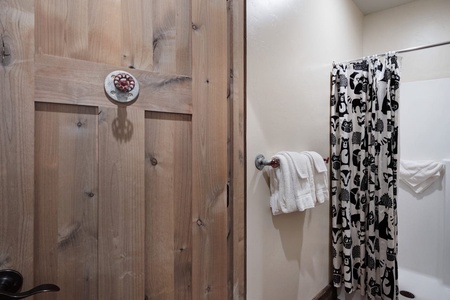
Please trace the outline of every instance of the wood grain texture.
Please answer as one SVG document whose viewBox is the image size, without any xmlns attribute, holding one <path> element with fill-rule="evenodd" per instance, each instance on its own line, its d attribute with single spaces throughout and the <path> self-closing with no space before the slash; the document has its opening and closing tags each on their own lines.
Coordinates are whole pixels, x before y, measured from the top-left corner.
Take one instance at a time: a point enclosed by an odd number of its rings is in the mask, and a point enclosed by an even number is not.
<svg viewBox="0 0 450 300">
<path fill-rule="evenodd" d="M 36 52 L 59 56 L 64 56 L 65 52 L 65 43 L 64 39 L 65 33 L 65 17 L 67 13 L 67 1 L 51 0 L 35 0 L 35 11 L 36 27 L 35 31 L 36 47 Z"/>
<path fill-rule="evenodd" d="M 191 54 L 190 48 L 191 35 L 190 37 L 191 28 L 190 11 L 191 9 L 190 0 L 154 0 L 153 4 L 153 59 L 154 71 L 171 74 L 191 75 Z"/>
<path fill-rule="evenodd" d="M 246 210 L 246 203 L 245 199 L 246 187 L 245 171 L 246 161 L 246 149 L 245 145 L 246 135 L 246 123 L 245 119 L 246 113 L 245 105 L 246 101 L 245 97 L 246 93 L 245 88 L 246 84 L 245 77 L 245 32 L 246 28 L 245 23 L 245 1 L 236 0 L 232 0 L 230 12 L 231 16 L 230 32 L 231 34 L 230 56 L 231 64 L 231 76 L 230 101 L 232 118 L 231 119 L 231 150 L 230 161 L 231 165 L 230 190 L 230 205 L 232 208 L 232 223 L 231 227 L 232 251 L 232 263 L 231 267 L 232 273 L 232 299 L 237 300 L 244 300 L 246 297 L 246 230 L 245 216 Z"/>
<path fill-rule="evenodd" d="M 244 18 L 243 3 L 238 1 L 166 0 L 78 0 L 36 0 L 36 31 L 35 98 L 41 108 L 52 102 L 51 107 L 80 106 L 85 109 L 98 111 L 97 146 L 98 170 L 98 208 L 97 274 L 90 279 L 99 281 L 96 290 L 98 299 L 180 299 L 240 299 L 245 291 L 244 181 L 243 168 L 245 158 L 243 121 L 244 115 L 243 60 L 244 54 L 242 38 L 244 25 L 239 18 Z M 76 218 L 81 212 L 66 201 L 62 207 L 49 191 L 38 190 L 40 197 L 53 204 L 48 209 L 58 215 L 58 222 L 36 222 L 38 227 L 51 223 L 48 231 L 37 229 L 53 255 L 46 265 L 36 260 L 36 265 L 45 272 L 60 268 L 60 261 L 77 257 L 91 244 L 80 246 L 75 242 L 82 237 Z M 137 101 L 126 107 L 118 107 L 106 97 L 103 87 L 105 77 L 116 69 L 124 69 L 136 76 L 142 90 Z M 57 138 L 61 134 L 53 131 L 65 123 L 58 118 L 55 127 L 39 134 Z M 78 274 L 65 283 L 72 292 L 80 283 Z M 231 205 L 227 208 L 227 185 L 229 181 Z M 56 238 L 60 234 L 60 245 L 66 245 L 63 256 Z M 54 151 L 40 143 L 39 151 Z M 55 183 L 63 180 L 49 171 Z M 80 185 L 76 184 L 69 191 L 79 189 Z M 53 116 L 39 122 L 51 122 Z M 39 211 L 38 217 L 43 219 L 42 207 Z M 153 166 L 151 158 L 156 158 L 157 164 Z M 38 244 L 37 250 L 47 249 Z M 230 47 L 236 40 L 239 45 Z M 77 299 L 89 299 L 83 295 Z"/>
<path fill-rule="evenodd" d="M 176 73 L 176 37 L 177 33 L 176 28 L 176 10 L 175 8 L 176 0 L 155 0 L 153 3 L 153 45 L 154 53 L 153 58 L 155 71 L 165 73 Z"/>
<path fill-rule="evenodd" d="M 190 75 L 191 66 L 190 31 L 191 24 L 190 13 L 190 0 L 156 0 L 152 1 L 140 0 L 113 1 L 107 0 L 79 0 L 75 1 L 63 0 L 36 0 L 36 45 L 37 53 L 76 59 L 125 67 L 131 67 L 141 70 L 161 72 L 169 74 Z"/>
<path fill-rule="evenodd" d="M 114 108 L 100 107 L 99 118 L 99 245 L 99 260 L 98 267 L 99 289 L 98 299 L 144 299 L 145 271 L 145 251 L 144 246 L 145 232 L 145 210 L 144 165 L 145 161 L 144 146 L 144 111 L 127 107 L 120 107 Z"/>
<path fill-rule="evenodd" d="M 33 173 L 34 167 L 33 155 L 34 139 L 34 105 L 33 100 L 34 78 L 33 60 L 34 56 L 34 11 L 33 0 L 6 0 L 0 2 L 0 36 L 5 44 L 8 55 L 0 63 L 0 216 L 1 220 L 0 235 L 0 269 L 13 268 L 22 273 L 24 277 L 28 279 L 23 288 L 30 288 L 33 283 L 33 241 L 34 219 L 34 203 L 33 199 L 34 189 Z"/>
<path fill-rule="evenodd" d="M 103 64 L 96 64 L 84 61 L 48 56 L 36 56 L 36 86 L 35 97 L 36 101 L 69 104 L 111 107 L 112 108 L 118 106 L 108 99 L 104 90 L 104 80 L 109 73 L 116 70 L 116 67 Z M 168 75 L 136 70 L 127 70 L 136 77 L 140 85 L 140 93 L 138 98 L 131 106 L 147 110 L 183 113 L 192 113 L 192 82 L 190 77 L 174 75 Z"/>
<path fill-rule="evenodd" d="M 88 4 L 89 0 L 79 0 L 75 1 L 65 0 L 35 0 L 36 22 L 36 53 L 40 53 L 57 56 L 66 57 L 77 59 L 89 59 L 89 51 Z"/>
<path fill-rule="evenodd" d="M 191 117 L 186 115 L 146 112 L 146 168 L 146 272 L 146 295 L 149 299 L 160 300 L 191 299 L 192 284 L 191 273 L 192 264 L 191 221 L 191 171 L 192 144 L 191 137 Z"/>
<path fill-rule="evenodd" d="M 227 270 L 227 142 L 227 84 L 228 66 L 227 57 L 228 53 L 227 42 L 227 6 L 226 1 L 210 1 L 192 0 L 192 18 L 193 96 L 193 218 L 193 299 L 228 299 L 227 286 L 228 281 Z"/>
<path fill-rule="evenodd" d="M 122 14 L 122 1 L 98 0 L 90 0 L 88 4 L 88 26 L 89 30 L 88 35 L 89 45 L 88 49 L 89 61 L 114 65 L 120 66 L 121 64 L 123 55 L 122 50 L 123 41 L 122 37 L 123 33 Z"/>
<path fill-rule="evenodd" d="M 233 80 L 232 75 L 233 60 L 232 53 L 232 43 L 227 43 L 228 51 L 227 50 L 228 57 L 227 61 L 228 61 L 227 87 L 228 91 L 227 96 L 227 114 L 228 118 L 227 125 L 227 138 L 228 142 L 227 147 L 228 158 L 227 163 L 228 172 L 227 197 L 227 245 L 228 249 L 227 258 L 228 294 L 231 300 L 233 296 L 233 276 L 234 253 L 233 246 L 234 248 L 233 215 L 233 200 L 232 196 L 233 188 L 232 180 L 233 174 L 233 125 L 232 121 L 233 117 L 233 96 L 231 92 Z M 228 41 L 233 39 L 232 25 L 233 27 L 231 1 L 227 1 L 227 21 L 228 29 L 227 27 Z"/>
<path fill-rule="evenodd" d="M 177 74 L 179 74 L 187 76 L 191 76 L 192 72 L 192 66 L 191 33 L 192 29 L 191 18 L 191 0 L 176 0 L 176 15 L 175 26 L 177 31 L 175 44 L 176 46 L 176 63 L 177 67 L 176 70 Z"/>
<path fill-rule="evenodd" d="M 123 24 L 122 37 L 123 41 L 122 46 L 122 50 L 123 56 L 121 65 L 125 67 L 132 67 L 136 69 L 149 71 L 153 70 L 153 27 L 152 20 L 153 10 L 152 5 L 153 1 L 133 0 L 122 2 L 122 16 Z"/>
<path fill-rule="evenodd" d="M 35 128 L 36 135 L 35 150 L 35 197 L 36 201 L 35 250 L 35 279 L 37 283 L 51 282 L 60 286 L 61 292 L 37 297 L 39 299 L 62 299 L 66 300 L 89 299 L 97 299 L 97 242 L 98 232 L 97 228 L 98 200 L 97 141 L 97 109 L 93 107 L 73 106 L 57 104 L 37 103 L 36 107 Z"/>
</svg>

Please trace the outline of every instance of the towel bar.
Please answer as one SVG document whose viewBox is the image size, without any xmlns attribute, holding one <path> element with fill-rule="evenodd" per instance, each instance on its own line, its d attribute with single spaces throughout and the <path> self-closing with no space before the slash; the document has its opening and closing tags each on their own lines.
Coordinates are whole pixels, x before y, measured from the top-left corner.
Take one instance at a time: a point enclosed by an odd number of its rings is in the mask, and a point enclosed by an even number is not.
<svg viewBox="0 0 450 300">
<path fill-rule="evenodd" d="M 255 165 L 258 170 L 262 170 L 265 166 L 270 166 L 273 168 L 277 168 L 280 166 L 280 162 L 278 159 L 266 160 L 264 156 L 265 155 L 260 154 L 256 156 L 255 161 Z M 329 161 L 329 157 L 325 157 L 327 158 L 324 158 L 325 163 L 328 163 Z"/>
</svg>

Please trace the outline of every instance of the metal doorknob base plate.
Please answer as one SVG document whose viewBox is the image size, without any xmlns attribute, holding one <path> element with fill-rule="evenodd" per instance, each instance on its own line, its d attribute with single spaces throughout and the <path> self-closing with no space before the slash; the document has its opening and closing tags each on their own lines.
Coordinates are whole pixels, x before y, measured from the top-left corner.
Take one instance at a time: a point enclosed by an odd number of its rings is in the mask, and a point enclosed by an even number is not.
<svg viewBox="0 0 450 300">
<path fill-rule="evenodd" d="M 104 85 L 105 91 L 109 98 L 116 102 L 123 103 L 130 103 L 136 100 L 139 94 L 139 84 L 135 77 L 131 74 L 125 71 L 119 70 L 110 73 L 105 79 Z"/>
</svg>

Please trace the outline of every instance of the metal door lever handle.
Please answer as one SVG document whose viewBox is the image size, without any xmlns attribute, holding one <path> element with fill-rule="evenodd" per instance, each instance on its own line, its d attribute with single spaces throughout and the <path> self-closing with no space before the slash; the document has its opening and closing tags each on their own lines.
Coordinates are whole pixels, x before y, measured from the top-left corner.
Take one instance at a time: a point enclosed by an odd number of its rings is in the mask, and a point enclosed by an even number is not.
<svg viewBox="0 0 450 300">
<path fill-rule="evenodd" d="M 23 278 L 21 274 L 17 271 L 13 270 L 0 270 L 0 300 L 5 300 L 22 299 L 39 293 L 50 292 L 56 292 L 60 290 L 59 286 L 52 284 L 42 284 L 35 287 L 27 291 L 23 292 L 19 292 L 22 286 L 23 282 Z"/>
</svg>

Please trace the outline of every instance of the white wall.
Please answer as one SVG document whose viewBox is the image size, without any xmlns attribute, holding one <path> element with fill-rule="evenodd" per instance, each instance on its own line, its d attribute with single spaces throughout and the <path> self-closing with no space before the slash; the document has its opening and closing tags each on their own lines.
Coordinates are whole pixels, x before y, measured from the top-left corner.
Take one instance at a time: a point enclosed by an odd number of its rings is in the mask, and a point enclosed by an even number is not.
<svg viewBox="0 0 450 300">
<path fill-rule="evenodd" d="M 444 242 L 450 238 L 444 234 L 445 218 L 445 194 L 443 176 L 422 193 L 416 195 L 404 182 L 399 182 L 398 197 L 398 214 L 399 222 L 398 226 L 399 234 L 398 238 L 399 246 L 398 260 L 400 266 L 427 275 L 437 278 L 443 278 L 444 272 L 449 276 L 450 270 L 440 269 L 448 258 L 448 253 L 444 255 Z M 400 125 L 400 153 L 401 159 L 410 160 L 431 160 L 443 162 L 445 158 L 450 159 L 450 120 L 447 115 L 450 110 L 450 97 L 447 91 L 450 84 L 450 78 L 439 79 L 404 83 L 401 88 Z"/>
<path fill-rule="evenodd" d="M 365 56 L 413 47 L 437 43 L 441 42 L 450 41 L 450 0 L 420 0 L 391 9 L 368 15 L 364 19 L 363 44 L 363 55 Z M 450 45 L 438 47 L 400 54 L 403 58 L 401 73 L 401 82 L 405 82 L 450 77 Z"/>
<path fill-rule="evenodd" d="M 254 166 L 254 160 L 257 154 L 261 153 L 268 157 L 282 150 L 302 151 L 313 150 L 325 156 L 329 156 L 329 74 L 333 60 L 338 62 L 362 56 L 362 28 L 363 16 L 350 0 L 247 0 L 247 7 L 247 190 L 247 299 L 252 300 L 310 300 L 331 281 L 330 268 L 329 203 L 305 212 L 272 216 L 269 207 L 270 192 L 265 171 L 258 171 Z"/>
</svg>

